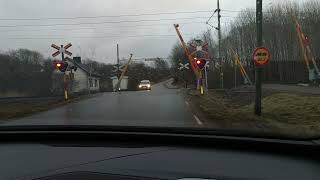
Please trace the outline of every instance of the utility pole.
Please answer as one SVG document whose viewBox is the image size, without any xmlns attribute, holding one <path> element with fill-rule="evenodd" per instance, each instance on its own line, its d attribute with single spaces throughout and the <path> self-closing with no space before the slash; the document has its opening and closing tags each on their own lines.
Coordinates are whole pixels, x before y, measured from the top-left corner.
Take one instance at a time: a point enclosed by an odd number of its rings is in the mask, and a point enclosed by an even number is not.
<svg viewBox="0 0 320 180">
<path fill-rule="evenodd" d="M 120 73 L 119 74 L 120 71 L 120 65 L 119 52 L 119 46 L 117 43 L 117 64 L 118 70 L 117 75 L 119 79 Z"/>
<path fill-rule="evenodd" d="M 236 89 L 237 87 L 237 61 L 234 61 L 234 85 Z"/>
<path fill-rule="evenodd" d="M 220 2 L 221 1 L 217 0 L 217 4 L 218 20 L 218 29 L 217 27 L 218 33 L 218 60 L 220 63 L 220 79 L 221 87 L 223 90 L 224 86 L 224 77 L 222 65 L 223 65 L 221 55 L 221 16 L 220 12 L 221 12 L 220 6 Z"/>
<path fill-rule="evenodd" d="M 262 67 L 256 66 L 255 76 L 256 78 L 255 84 L 256 88 L 255 105 L 255 115 L 260 116 L 261 116 L 261 105 L 262 89 L 262 85 L 261 81 L 262 77 Z M 263 0 L 256 0 L 256 17 L 257 35 L 257 47 L 262 47 L 263 45 L 263 15 L 262 11 L 263 9 L 262 2 Z"/>
<path fill-rule="evenodd" d="M 93 66 L 92 68 L 93 63 L 92 65 L 93 62 L 90 62 L 89 67 L 89 94 L 91 94 L 91 89 L 90 89 L 92 84 L 93 87 L 94 80 L 93 82 L 92 74 Z M 91 57 L 93 61 L 95 58 L 95 49 L 91 49 Z"/>
<path fill-rule="evenodd" d="M 119 46 L 117 43 L 117 73 L 118 83 L 120 80 L 120 75 L 121 77 L 120 70 L 120 66 L 119 51 Z M 120 92 L 119 88 L 120 88 L 120 86 L 118 87 L 119 86 L 115 87 L 118 89 L 116 90 Z"/>
<path fill-rule="evenodd" d="M 90 91 L 91 85 L 92 83 L 93 85 L 92 76 L 92 62 L 90 62 L 89 69 L 89 94 L 91 94 L 91 89 Z"/>
</svg>

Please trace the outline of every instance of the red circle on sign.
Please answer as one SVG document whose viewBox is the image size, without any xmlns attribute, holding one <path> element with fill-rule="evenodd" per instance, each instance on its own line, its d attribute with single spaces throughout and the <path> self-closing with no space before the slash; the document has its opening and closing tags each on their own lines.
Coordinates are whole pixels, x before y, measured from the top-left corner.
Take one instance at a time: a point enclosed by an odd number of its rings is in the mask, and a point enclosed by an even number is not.
<svg viewBox="0 0 320 180">
<path fill-rule="evenodd" d="M 253 59 L 256 66 L 263 66 L 269 63 L 269 62 L 271 58 L 271 54 L 269 50 L 267 48 L 263 47 L 258 47 L 260 48 L 256 48 L 253 54 Z"/>
</svg>

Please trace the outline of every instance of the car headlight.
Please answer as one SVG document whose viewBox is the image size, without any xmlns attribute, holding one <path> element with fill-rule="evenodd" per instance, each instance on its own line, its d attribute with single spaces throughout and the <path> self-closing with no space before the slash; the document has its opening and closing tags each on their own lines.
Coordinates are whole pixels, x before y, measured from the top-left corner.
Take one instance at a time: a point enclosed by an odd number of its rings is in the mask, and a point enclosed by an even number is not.
<svg viewBox="0 0 320 180">
<path fill-rule="evenodd" d="M 139 88 L 142 88 L 142 85 L 139 85 Z"/>
<path fill-rule="evenodd" d="M 151 86 L 152 85 L 148 84 L 147 87 L 150 88 Z"/>
</svg>

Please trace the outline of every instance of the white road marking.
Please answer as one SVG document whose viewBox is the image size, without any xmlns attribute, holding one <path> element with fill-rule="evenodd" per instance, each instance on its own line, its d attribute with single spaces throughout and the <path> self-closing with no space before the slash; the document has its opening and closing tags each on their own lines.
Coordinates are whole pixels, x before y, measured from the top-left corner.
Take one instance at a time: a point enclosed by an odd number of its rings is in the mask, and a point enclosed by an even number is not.
<svg viewBox="0 0 320 180">
<path fill-rule="evenodd" d="M 198 124 L 202 126 L 203 124 L 201 120 L 195 115 L 193 115 L 194 118 Z"/>
<path fill-rule="evenodd" d="M 188 107 L 189 105 L 189 104 L 186 100 L 185 103 Z"/>
</svg>

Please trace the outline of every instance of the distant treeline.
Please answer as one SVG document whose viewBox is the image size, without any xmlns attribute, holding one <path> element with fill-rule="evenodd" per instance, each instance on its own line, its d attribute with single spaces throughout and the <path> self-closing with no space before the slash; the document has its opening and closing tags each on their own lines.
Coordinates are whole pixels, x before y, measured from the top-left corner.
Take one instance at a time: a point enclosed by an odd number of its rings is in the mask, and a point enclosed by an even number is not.
<svg viewBox="0 0 320 180">
<path fill-rule="evenodd" d="M 272 62 L 264 69 L 264 80 L 281 83 L 292 83 L 308 81 L 308 75 L 307 68 L 304 62 L 302 51 L 299 42 L 294 19 L 296 19 L 300 24 L 304 33 L 308 38 L 313 55 L 316 59 L 320 59 L 320 1 L 316 0 L 311 0 L 303 3 L 285 2 L 276 3 L 264 9 L 263 20 L 263 44 L 271 51 L 273 64 Z M 234 56 L 231 50 L 232 49 L 240 56 L 241 60 L 250 75 L 254 80 L 254 66 L 252 62 L 252 54 L 257 45 L 255 9 L 246 9 L 242 11 L 227 25 L 222 26 L 221 54 L 224 73 L 226 77 L 234 77 Z M 219 72 L 219 66 L 220 62 L 217 58 L 217 52 L 218 48 L 217 37 L 212 37 L 216 30 L 214 28 L 209 32 L 205 32 L 199 37 L 194 37 L 194 39 L 201 39 L 209 44 L 209 51 L 212 57 L 213 62 L 210 67 L 212 77 L 209 77 L 209 84 L 211 83 L 212 87 L 220 87 Z M 177 68 L 180 61 L 185 63 L 187 59 L 179 42 L 172 48 L 171 55 L 172 64 Z M 233 82 L 229 82 L 234 78 L 228 78 L 225 82 L 227 87 L 232 87 Z M 238 77 L 242 76 L 238 73 Z M 292 63 L 293 60 L 297 63 Z"/>
<path fill-rule="evenodd" d="M 265 10 L 263 24 L 263 43 L 265 47 L 269 48 L 272 54 L 273 60 L 280 61 L 303 61 L 302 51 L 301 50 L 294 20 L 297 19 L 304 33 L 308 37 L 313 53 L 316 58 L 320 58 L 320 35 L 319 31 L 320 25 L 320 1 L 316 0 L 311 0 L 301 4 L 286 1 L 286 3 L 278 4 L 273 5 Z M 255 9 L 246 9 L 239 13 L 238 17 L 232 22 L 229 33 L 225 35 L 222 41 L 222 55 L 228 59 L 231 57 L 230 48 L 234 49 L 243 59 L 248 59 L 252 57 L 253 50 L 256 46 L 256 26 Z"/>
<path fill-rule="evenodd" d="M 51 88 L 52 90 L 52 77 L 53 73 L 52 59 L 44 57 L 41 53 L 26 49 L 20 49 L 18 50 L 14 50 L 4 53 L 0 53 L 0 96 L 48 96 L 52 95 Z M 129 66 L 128 77 L 129 75 L 129 86 L 130 90 L 135 90 L 138 82 L 144 79 L 148 79 L 154 82 L 158 82 L 169 76 L 169 67 L 167 62 L 159 58 L 154 64 L 154 67 L 148 66 L 142 63 L 138 64 L 133 64 Z M 113 65 L 98 62 L 88 59 L 86 59 L 82 62 L 92 68 L 92 72 L 101 76 L 100 81 L 100 91 L 112 91 L 112 86 L 110 77 L 112 76 Z"/>
<path fill-rule="evenodd" d="M 38 52 L 25 49 L 18 49 L 20 50 L 15 50 L 5 53 L 0 53 L 0 94 L 19 94 L 23 95 L 32 96 L 36 95 L 43 96 L 50 94 L 51 82 L 51 77 L 53 69 L 51 63 L 51 59 L 46 59 Z"/>
</svg>

